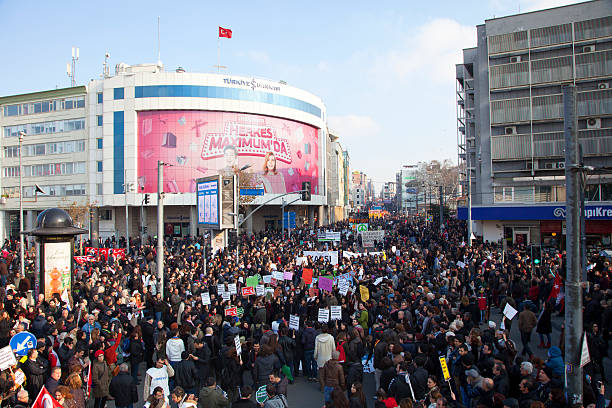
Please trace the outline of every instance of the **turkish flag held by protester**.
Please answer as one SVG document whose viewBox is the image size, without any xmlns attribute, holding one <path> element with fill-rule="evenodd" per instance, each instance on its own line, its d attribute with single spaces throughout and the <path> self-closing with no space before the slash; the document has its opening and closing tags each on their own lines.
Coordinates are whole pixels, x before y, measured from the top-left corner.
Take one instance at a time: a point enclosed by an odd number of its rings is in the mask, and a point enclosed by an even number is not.
<svg viewBox="0 0 612 408">
<path fill-rule="evenodd" d="M 223 28 L 219 26 L 219 37 L 231 38 L 232 36 L 232 30 L 230 29 Z"/>
<path fill-rule="evenodd" d="M 552 288 L 549 295 L 548 300 L 550 300 L 554 298 L 557 299 L 561 291 L 561 289 L 563 285 L 561 276 L 558 273 L 555 277 Z"/>
<path fill-rule="evenodd" d="M 88 399 L 89 397 L 91 392 L 92 384 L 91 365 L 91 362 L 88 367 L 87 382 L 87 386 L 86 395 Z"/>
<path fill-rule="evenodd" d="M 43 386 L 38 395 L 31 408 L 63 408 L 53 397 L 47 390 L 44 386 Z"/>
</svg>

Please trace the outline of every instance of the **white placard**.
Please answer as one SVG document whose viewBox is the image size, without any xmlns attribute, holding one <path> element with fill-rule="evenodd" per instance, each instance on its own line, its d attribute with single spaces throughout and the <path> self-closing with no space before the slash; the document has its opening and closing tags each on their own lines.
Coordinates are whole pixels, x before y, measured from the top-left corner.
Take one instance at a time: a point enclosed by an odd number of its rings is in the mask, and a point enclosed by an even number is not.
<svg viewBox="0 0 612 408">
<path fill-rule="evenodd" d="M 341 306 L 330 306 L 331 312 L 330 320 L 341 320 L 342 316 Z"/>
<path fill-rule="evenodd" d="M 261 278 L 263 278 L 263 282 L 266 284 L 270 284 L 271 283 L 272 275 L 265 275 Z"/>
<path fill-rule="evenodd" d="M 299 329 L 299 324 L 300 320 L 298 316 L 296 315 L 290 315 L 289 329 L 294 329 L 292 330 L 298 331 Z"/>
<path fill-rule="evenodd" d="M 456 263 L 459 268 L 463 268 L 467 265 L 461 261 L 459 261 Z"/>
<path fill-rule="evenodd" d="M 512 320 L 514 316 L 519 312 L 509 304 L 507 303 L 504 309 L 503 314 L 510 320 Z"/>
<path fill-rule="evenodd" d="M 384 230 L 379 230 L 375 231 L 362 231 L 357 234 L 362 236 L 362 243 L 363 247 L 374 247 L 374 241 L 382 242 L 384 238 L 385 232 Z"/>
<path fill-rule="evenodd" d="M 308 263 L 305 261 L 307 261 L 306 257 L 296 257 L 296 264 L 297 266 L 301 266 L 304 263 Z"/>
<path fill-rule="evenodd" d="M 312 260 L 316 262 L 318 259 L 323 258 L 324 261 L 328 261 L 333 265 L 338 265 L 338 251 L 304 251 L 304 256 L 308 257 L 308 256 L 312 257 Z"/>
<path fill-rule="evenodd" d="M 382 277 L 378 277 L 374 282 L 375 287 L 376 286 L 381 283 L 383 279 Z"/>
<path fill-rule="evenodd" d="M 234 283 L 230 284 L 228 284 L 228 290 L 230 294 L 237 294 L 237 285 Z"/>
<path fill-rule="evenodd" d="M 223 291 L 222 296 L 223 301 L 229 301 L 231 297 L 231 294 L 228 292 L 224 292 Z"/>
<path fill-rule="evenodd" d="M 257 285 L 255 289 L 256 289 L 256 295 L 259 296 L 264 296 L 265 292 L 265 290 L 264 285 Z"/>
<path fill-rule="evenodd" d="M 318 317 L 318 322 L 325 323 L 327 323 L 329 320 L 329 309 L 325 308 L 319 308 Z"/>
<path fill-rule="evenodd" d="M 273 271 L 272 273 L 272 277 L 278 281 L 282 281 L 284 280 L 284 276 L 283 272 L 277 271 Z"/>
<path fill-rule="evenodd" d="M 582 343 L 581 358 L 580 366 L 583 367 L 589 363 L 591 361 L 589 352 L 586 334 L 586 332 L 583 337 Z"/>
<path fill-rule="evenodd" d="M 210 305 L 211 303 L 210 295 L 209 292 L 205 292 L 201 293 L 202 304 L 205 305 Z"/>
<path fill-rule="evenodd" d="M 225 285 L 223 284 L 217 284 L 217 293 L 219 294 L 223 294 L 221 293 L 225 292 Z"/>
<path fill-rule="evenodd" d="M 350 285 L 349 281 L 345 279 L 340 279 L 338 282 L 338 286 L 340 295 L 342 296 L 346 296 L 348 292 Z"/>
<path fill-rule="evenodd" d="M 5 346 L 7 347 L 0 348 L 0 370 L 5 370 L 17 364 L 17 361 L 13 352 L 11 348 L 11 346 Z"/>
<path fill-rule="evenodd" d="M 234 341 L 236 349 L 237 354 L 240 355 L 242 350 L 241 349 L 241 344 L 240 339 L 238 335 L 236 335 L 234 339 Z"/>
</svg>

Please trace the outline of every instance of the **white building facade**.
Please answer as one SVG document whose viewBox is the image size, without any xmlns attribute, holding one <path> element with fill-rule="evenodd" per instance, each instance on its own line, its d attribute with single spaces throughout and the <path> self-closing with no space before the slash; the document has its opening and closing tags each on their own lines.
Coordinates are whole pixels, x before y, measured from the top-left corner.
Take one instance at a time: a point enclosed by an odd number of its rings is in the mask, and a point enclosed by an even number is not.
<svg viewBox="0 0 612 408">
<path fill-rule="evenodd" d="M 70 205 L 95 209 L 98 213 L 100 238 L 126 236 L 125 211 L 128 206 L 130 237 L 145 231 L 148 236 L 156 236 L 157 162 L 164 161 L 164 228 L 167 235 L 180 236 L 204 233 L 197 223 L 195 185 L 197 178 L 231 172 L 240 175 L 240 186 L 258 191 L 259 195 L 249 196 L 244 213 L 257 205 L 268 202 L 245 226 L 247 230 L 280 229 L 282 217 L 280 207 L 282 195 L 301 189 L 304 182 L 310 182 L 312 198 L 309 202 L 296 201 L 289 210 L 296 211 L 297 225 L 322 223 L 327 203 L 325 180 L 326 152 L 326 109 L 321 99 L 305 91 L 282 83 L 260 79 L 226 75 L 163 71 L 162 67 L 154 64 L 131 66 L 119 64 L 115 76 L 91 81 L 88 86 L 0 98 L 2 163 L 0 214 L 0 238 L 17 237 L 19 200 L 17 135 L 19 130 L 25 130 L 23 163 L 24 207 L 26 214 L 26 228 L 31 226 L 38 212 L 50 207 L 66 208 Z M 57 109 L 44 111 L 35 104 L 52 99 Z M 45 194 L 34 195 L 34 185 L 39 185 Z M 286 200 L 291 201 L 300 196 L 293 194 Z"/>
</svg>

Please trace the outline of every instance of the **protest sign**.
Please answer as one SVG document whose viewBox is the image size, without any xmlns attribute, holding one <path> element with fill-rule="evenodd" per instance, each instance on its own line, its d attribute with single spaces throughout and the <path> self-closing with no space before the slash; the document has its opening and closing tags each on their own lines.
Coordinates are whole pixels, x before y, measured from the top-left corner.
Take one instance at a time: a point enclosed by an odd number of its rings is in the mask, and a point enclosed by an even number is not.
<svg viewBox="0 0 612 408">
<path fill-rule="evenodd" d="M 298 331 L 299 329 L 299 322 L 300 320 L 298 316 L 296 315 L 290 315 L 289 329 L 292 329 Z"/>
<path fill-rule="evenodd" d="M 201 293 L 202 304 L 205 305 L 210 305 L 211 303 L 210 295 L 209 292 L 205 292 Z"/>
<path fill-rule="evenodd" d="M 327 323 L 329 320 L 329 309 L 325 308 L 319 308 L 318 317 L 318 322 L 325 323 Z"/>
<path fill-rule="evenodd" d="M 342 315 L 341 306 L 330 306 L 331 312 L 330 320 L 340 320 L 342 319 Z"/>
</svg>

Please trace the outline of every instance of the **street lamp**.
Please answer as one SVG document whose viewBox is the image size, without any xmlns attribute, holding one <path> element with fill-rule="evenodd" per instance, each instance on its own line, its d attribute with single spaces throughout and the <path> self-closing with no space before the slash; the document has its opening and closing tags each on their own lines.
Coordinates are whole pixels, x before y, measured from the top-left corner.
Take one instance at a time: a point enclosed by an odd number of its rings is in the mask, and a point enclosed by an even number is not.
<svg viewBox="0 0 612 408">
<path fill-rule="evenodd" d="M 253 166 L 250 164 L 246 164 L 239 169 L 234 175 L 235 200 L 235 204 L 234 213 L 230 213 L 228 214 L 234 216 L 234 221 L 236 233 L 236 262 L 239 263 L 239 224 L 240 226 L 239 213 L 240 190 L 239 181 L 239 176 L 242 171 L 246 170 Z"/>
<path fill-rule="evenodd" d="M 27 134 L 23 131 L 19 131 L 19 186 L 20 190 L 19 199 L 19 204 L 20 208 L 19 211 L 20 231 L 19 235 L 20 239 L 20 254 L 21 274 L 22 278 L 25 277 L 24 244 L 24 239 L 23 232 L 24 228 L 23 223 L 23 192 L 22 173 L 23 175 L 22 166 L 22 147 L 23 139 Z"/>
</svg>

